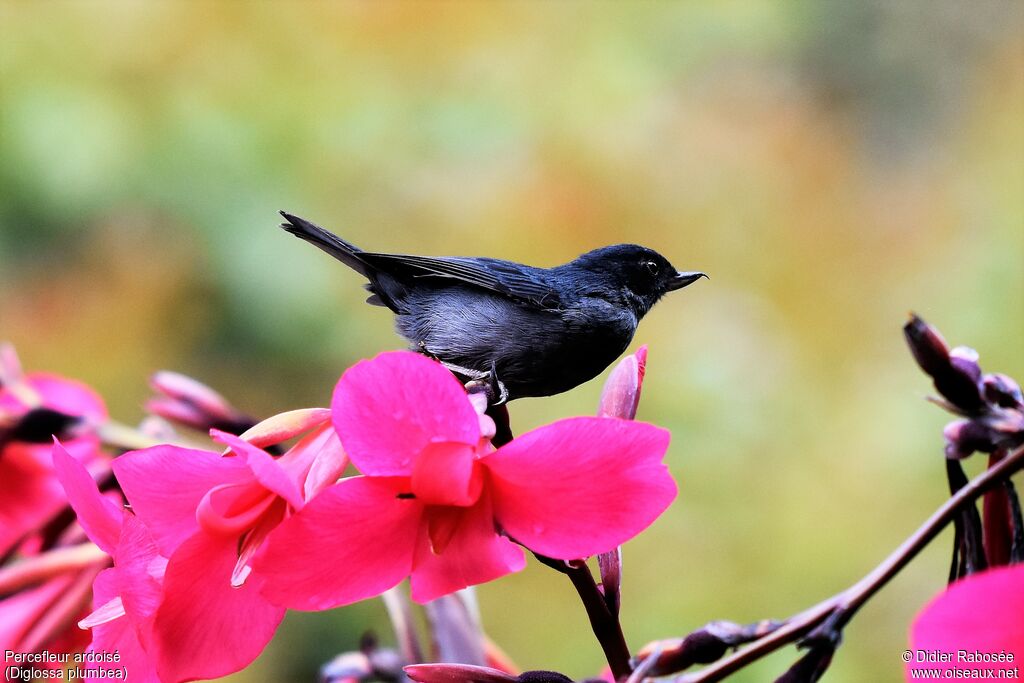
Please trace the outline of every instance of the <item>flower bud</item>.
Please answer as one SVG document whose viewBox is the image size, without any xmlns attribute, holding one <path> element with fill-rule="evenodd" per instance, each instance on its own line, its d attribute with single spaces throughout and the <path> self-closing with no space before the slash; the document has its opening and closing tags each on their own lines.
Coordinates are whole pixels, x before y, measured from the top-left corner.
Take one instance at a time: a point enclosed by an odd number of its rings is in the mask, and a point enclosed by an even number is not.
<svg viewBox="0 0 1024 683">
<path fill-rule="evenodd" d="M 212 428 L 236 434 L 246 430 L 254 424 L 255 420 L 236 409 L 220 394 L 208 386 L 183 374 L 167 371 L 161 371 L 154 374 L 150 379 L 151 386 L 159 395 L 146 403 L 146 411 L 167 419 L 201 431 L 207 431 Z"/>
<path fill-rule="evenodd" d="M 695 664 L 708 664 L 721 658 L 729 649 L 767 635 L 781 626 L 780 622 L 768 620 L 746 625 L 742 625 L 727 621 L 712 621 L 684 638 L 656 641 L 645 646 L 638 652 L 638 659 L 642 660 L 657 654 L 657 660 L 647 671 L 649 676 L 663 676 L 684 670 Z"/>
<path fill-rule="evenodd" d="M 436 664 L 420 664 L 405 666 L 404 670 L 409 678 L 420 683 L 514 683 L 518 680 L 516 676 L 494 669 L 487 667 L 463 664 L 450 664 L 438 663 Z"/>
<path fill-rule="evenodd" d="M 905 336 L 911 351 L 919 365 L 933 380 L 936 390 L 952 404 L 961 410 L 971 412 L 981 409 L 984 405 L 980 388 L 981 373 L 976 352 L 968 347 L 958 347 L 950 351 L 947 344 L 936 329 L 915 315 L 904 327 Z"/>
<path fill-rule="evenodd" d="M 976 451 L 990 453 L 995 449 L 995 436 L 991 430 L 977 421 L 964 419 L 951 422 L 944 427 L 943 434 L 946 440 L 946 457 L 952 459 L 961 459 L 970 455 Z"/>
<path fill-rule="evenodd" d="M 1020 387 L 1015 380 L 1002 373 L 985 374 L 982 380 L 983 392 L 986 400 L 991 403 L 1004 408 L 1024 408 L 1024 398 Z"/>
<path fill-rule="evenodd" d="M 23 379 L 24 375 L 18 356 L 13 345 L 7 342 L 0 343 L 0 388 L 9 385 L 18 383 Z"/>
<path fill-rule="evenodd" d="M 330 410 L 325 408 L 312 408 L 287 411 L 270 417 L 256 424 L 239 435 L 241 439 L 261 448 L 279 444 L 306 432 L 315 427 L 330 421 Z"/>
<path fill-rule="evenodd" d="M 916 361 L 923 371 L 929 375 L 934 377 L 948 366 L 949 360 L 949 347 L 937 329 L 925 322 L 915 314 L 911 314 L 911 319 L 904 327 L 904 334 L 909 347 Z"/>
<path fill-rule="evenodd" d="M 647 346 L 643 345 L 633 354 L 627 356 L 617 364 L 608 377 L 602 391 L 598 412 L 598 416 L 605 417 L 616 417 L 624 419 L 633 419 L 636 414 L 645 373 L 647 350 Z"/>
</svg>

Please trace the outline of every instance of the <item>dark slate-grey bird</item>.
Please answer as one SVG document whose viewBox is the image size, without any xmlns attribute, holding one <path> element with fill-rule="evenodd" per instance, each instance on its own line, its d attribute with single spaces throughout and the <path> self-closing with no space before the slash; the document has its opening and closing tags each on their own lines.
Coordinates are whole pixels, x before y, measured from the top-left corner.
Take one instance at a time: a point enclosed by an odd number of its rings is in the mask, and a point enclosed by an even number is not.
<svg viewBox="0 0 1024 683">
<path fill-rule="evenodd" d="M 597 248 L 566 264 L 550 268 L 539 268 L 486 257 L 433 257 L 367 252 L 306 220 L 282 211 L 283 229 L 320 248 L 368 279 L 369 303 L 386 307 L 395 313 L 397 330 L 416 350 L 439 360 L 465 380 L 489 380 L 500 402 L 516 398 L 546 396 L 564 392 L 598 375 L 628 347 L 640 320 L 662 296 L 707 276 L 702 272 L 679 272 L 658 252 L 632 243 Z"/>
</svg>

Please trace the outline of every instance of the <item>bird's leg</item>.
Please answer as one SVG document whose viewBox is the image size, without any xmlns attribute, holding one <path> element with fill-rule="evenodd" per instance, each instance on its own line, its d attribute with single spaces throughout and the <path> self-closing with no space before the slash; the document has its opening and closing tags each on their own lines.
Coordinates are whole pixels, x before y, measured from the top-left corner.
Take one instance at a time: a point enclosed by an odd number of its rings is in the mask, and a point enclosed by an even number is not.
<svg viewBox="0 0 1024 683">
<path fill-rule="evenodd" d="M 421 341 L 416 344 L 419 353 L 439 362 L 454 374 L 471 380 L 466 384 L 468 391 L 478 386 L 483 386 L 486 390 L 489 404 L 496 406 L 504 404 L 508 400 L 509 394 L 504 384 L 497 378 L 496 363 L 492 360 L 489 372 L 470 369 L 450 362 L 444 361 L 428 350 L 425 341 Z"/>
<path fill-rule="evenodd" d="M 498 398 L 492 405 L 499 406 L 507 402 L 509 395 L 508 391 L 504 384 L 497 378 L 496 363 L 492 360 L 488 378 L 490 385 L 492 396 L 496 394 Z"/>
<path fill-rule="evenodd" d="M 439 360 L 440 363 L 454 374 L 467 378 L 473 381 L 482 381 L 488 377 L 488 373 L 471 369 L 449 362 Z"/>
<path fill-rule="evenodd" d="M 503 405 L 509 399 L 509 393 L 506 387 L 497 377 L 495 364 L 492 360 L 490 371 L 485 373 L 454 366 L 458 372 L 466 372 L 468 376 L 474 378 L 466 384 L 467 391 L 484 391 L 487 397 L 488 405 L 494 407 Z M 445 363 L 451 370 L 453 365 Z"/>
</svg>

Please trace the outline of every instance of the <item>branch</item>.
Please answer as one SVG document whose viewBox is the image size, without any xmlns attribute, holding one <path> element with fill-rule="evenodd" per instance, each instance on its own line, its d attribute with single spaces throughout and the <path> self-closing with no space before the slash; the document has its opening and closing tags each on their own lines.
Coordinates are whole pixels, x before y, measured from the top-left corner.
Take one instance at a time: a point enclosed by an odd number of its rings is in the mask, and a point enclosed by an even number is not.
<svg viewBox="0 0 1024 683">
<path fill-rule="evenodd" d="M 614 678 L 621 681 L 630 676 L 633 670 L 631 664 L 631 656 L 617 616 L 612 613 L 599 588 L 586 562 L 581 560 L 566 562 L 534 553 L 540 562 L 568 576 L 579 595 L 587 613 L 593 631 L 601 646 Z"/>
<path fill-rule="evenodd" d="M 981 495 L 1024 467 L 1024 445 L 1013 451 L 999 463 L 968 483 L 933 513 L 931 517 L 870 573 L 848 589 L 788 619 L 782 627 L 744 649 L 698 672 L 675 677 L 673 683 L 710 683 L 720 680 L 781 647 L 801 638 L 827 619 L 832 626 L 840 626 L 848 621 L 856 611 L 883 587 L 953 520 L 961 509 L 973 503 Z"/>
</svg>

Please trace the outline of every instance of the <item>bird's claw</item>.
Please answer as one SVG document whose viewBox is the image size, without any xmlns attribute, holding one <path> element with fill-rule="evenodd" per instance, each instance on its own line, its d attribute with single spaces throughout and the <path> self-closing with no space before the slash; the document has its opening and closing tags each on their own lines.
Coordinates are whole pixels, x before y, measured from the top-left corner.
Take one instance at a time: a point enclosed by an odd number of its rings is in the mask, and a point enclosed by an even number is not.
<svg viewBox="0 0 1024 683">
<path fill-rule="evenodd" d="M 451 366 L 447 363 L 443 363 L 440 358 L 427 349 L 426 342 L 422 340 L 417 343 L 417 349 L 419 353 L 443 364 L 451 370 L 460 369 L 459 366 Z"/>
<path fill-rule="evenodd" d="M 495 363 L 492 362 L 490 372 L 482 373 L 478 371 L 472 371 L 446 363 L 444 364 L 452 371 L 465 376 L 473 377 L 473 379 L 465 385 L 468 393 L 481 392 L 486 394 L 488 406 L 499 406 L 507 402 L 509 398 L 509 393 L 503 382 L 499 380 L 497 376 Z"/>
<path fill-rule="evenodd" d="M 506 387 L 497 377 L 496 364 L 492 361 L 488 378 L 490 386 L 489 399 L 497 395 L 497 400 L 491 401 L 491 405 L 498 406 L 506 403 L 509 397 L 509 393 Z"/>
</svg>

